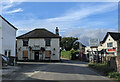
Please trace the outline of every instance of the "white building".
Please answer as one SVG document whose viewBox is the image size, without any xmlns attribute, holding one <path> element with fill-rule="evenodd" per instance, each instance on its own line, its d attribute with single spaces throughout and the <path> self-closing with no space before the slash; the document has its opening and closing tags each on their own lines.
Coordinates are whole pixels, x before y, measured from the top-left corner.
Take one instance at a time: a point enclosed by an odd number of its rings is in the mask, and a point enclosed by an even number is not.
<svg viewBox="0 0 120 82">
<path fill-rule="evenodd" d="M 103 57 L 108 56 L 108 57 L 117 56 L 120 52 L 120 33 L 116 32 L 108 32 L 104 38 L 103 41 L 101 41 L 99 46 L 93 47 L 86 47 L 85 50 L 85 54 L 94 55 L 105 56 Z"/>
<path fill-rule="evenodd" d="M 120 51 L 119 49 L 120 47 L 120 33 L 116 32 L 108 32 L 101 43 L 102 44 L 98 47 L 103 47 L 101 48 L 105 49 L 106 53 L 104 53 L 108 56 L 117 56 Z"/>
<path fill-rule="evenodd" d="M 33 60 L 37 61 L 42 60 L 60 60 L 60 40 L 61 36 L 60 38 L 58 31 L 58 28 L 56 28 L 56 34 L 53 33 L 45 29 L 35 29 L 25 34 L 18 37 L 17 38 L 17 56 L 18 60 Z"/>
<path fill-rule="evenodd" d="M 11 24 L 4 18 L 0 15 L 0 53 L 8 57 L 15 57 L 16 55 L 16 34 L 17 28 L 16 28 Z"/>
</svg>

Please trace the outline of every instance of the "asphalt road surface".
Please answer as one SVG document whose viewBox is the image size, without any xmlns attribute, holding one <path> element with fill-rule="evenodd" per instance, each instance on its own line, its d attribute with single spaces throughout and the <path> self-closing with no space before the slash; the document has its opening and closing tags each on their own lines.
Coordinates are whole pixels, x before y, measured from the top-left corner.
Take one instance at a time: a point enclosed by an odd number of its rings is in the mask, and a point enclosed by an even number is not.
<svg viewBox="0 0 120 82">
<path fill-rule="evenodd" d="M 79 61 L 65 60 L 62 62 L 18 62 L 18 67 L 19 65 L 20 69 L 19 71 L 16 71 L 10 75 L 6 76 L 3 77 L 4 80 L 31 80 L 111 80 L 108 78 L 100 75 L 94 71 L 88 68 L 87 63 L 81 62 Z"/>
</svg>

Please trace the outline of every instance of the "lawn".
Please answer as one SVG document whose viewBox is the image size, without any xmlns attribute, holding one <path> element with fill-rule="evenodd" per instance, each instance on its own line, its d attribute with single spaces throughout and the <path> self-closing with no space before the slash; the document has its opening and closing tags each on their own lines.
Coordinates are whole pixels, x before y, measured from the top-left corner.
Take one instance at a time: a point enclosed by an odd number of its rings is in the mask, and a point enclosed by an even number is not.
<svg viewBox="0 0 120 82">
<path fill-rule="evenodd" d="M 61 58 L 71 59 L 71 51 L 61 51 Z"/>
<path fill-rule="evenodd" d="M 111 78 L 115 78 L 116 80 L 120 80 L 120 74 L 116 72 L 115 71 L 115 70 L 109 67 L 108 64 L 104 64 L 96 63 L 89 63 L 88 65 L 89 67 L 94 69 L 98 71 L 103 73 L 105 75 Z"/>
<path fill-rule="evenodd" d="M 71 50 L 69 51 L 61 51 L 61 58 L 71 59 L 72 55 L 72 53 L 74 54 L 79 51 L 74 50 Z"/>
<path fill-rule="evenodd" d="M 100 72 L 105 73 L 103 74 L 108 75 L 109 73 L 115 71 L 106 64 L 94 63 L 89 63 L 88 66 L 94 69 L 99 71 Z"/>
</svg>

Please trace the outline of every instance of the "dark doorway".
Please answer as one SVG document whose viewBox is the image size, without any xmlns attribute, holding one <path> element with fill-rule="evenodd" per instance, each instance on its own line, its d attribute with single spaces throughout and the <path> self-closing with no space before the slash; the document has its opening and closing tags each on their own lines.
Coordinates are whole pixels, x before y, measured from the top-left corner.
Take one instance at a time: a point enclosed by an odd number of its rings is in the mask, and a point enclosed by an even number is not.
<svg viewBox="0 0 120 82">
<path fill-rule="evenodd" d="M 39 60 L 39 52 L 35 52 L 34 59 L 35 57 L 35 61 Z"/>
</svg>

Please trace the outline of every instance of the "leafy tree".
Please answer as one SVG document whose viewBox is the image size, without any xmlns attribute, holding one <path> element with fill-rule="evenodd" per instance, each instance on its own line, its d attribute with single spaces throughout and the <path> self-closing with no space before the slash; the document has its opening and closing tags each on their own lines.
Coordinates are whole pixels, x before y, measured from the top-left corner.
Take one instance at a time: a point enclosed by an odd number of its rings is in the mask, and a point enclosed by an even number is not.
<svg viewBox="0 0 120 82">
<path fill-rule="evenodd" d="M 72 37 L 65 37 L 61 39 L 61 45 L 62 49 L 64 49 L 68 51 L 72 49 L 75 41 L 79 39 L 78 38 Z"/>
<path fill-rule="evenodd" d="M 80 49 L 79 48 L 79 42 L 75 42 L 73 45 L 73 49 L 76 50 Z"/>
</svg>

